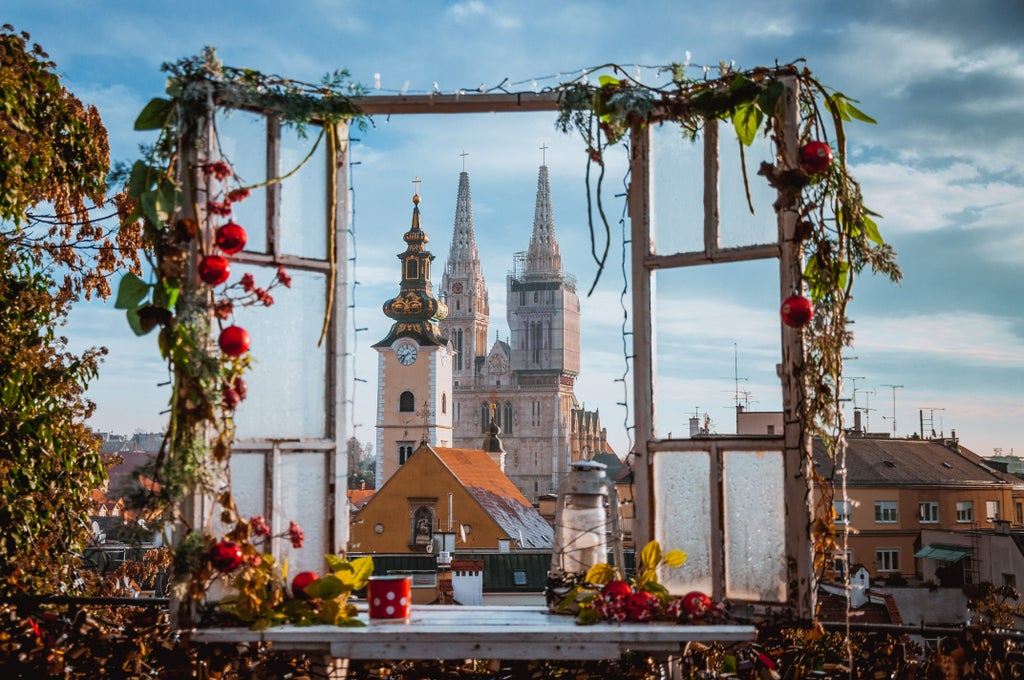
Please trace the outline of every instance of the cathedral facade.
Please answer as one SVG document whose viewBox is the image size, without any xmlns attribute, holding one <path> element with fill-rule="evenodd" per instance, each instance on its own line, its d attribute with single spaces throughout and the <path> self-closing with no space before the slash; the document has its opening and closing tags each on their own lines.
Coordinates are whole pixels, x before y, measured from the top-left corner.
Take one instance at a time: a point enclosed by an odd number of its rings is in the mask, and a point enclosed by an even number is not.
<svg viewBox="0 0 1024 680">
<path fill-rule="evenodd" d="M 527 251 L 514 254 L 512 270 L 506 278 L 507 342 L 496 337 L 488 346 L 489 330 L 488 290 L 475 238 L 468 172 L 460 173 L 454 229 L 449 256 L 442 277 L 440 296 L 447 303 L 448 315 L 438 321 L 442 334 L 452 346 L 452 427 L 454 447 L 478 448 L 492 422 L 500 427 L 505 456 L 505 473 L 528 499 L 555 492 L 570 463 L 610 451 L 598 414 L 581 408 L 573 387 L 580 370 L 580 307 L 575 278 L 563 271 L 554 222 L 547 165 L 540 167 L 532 233 Z"/>
</svg>

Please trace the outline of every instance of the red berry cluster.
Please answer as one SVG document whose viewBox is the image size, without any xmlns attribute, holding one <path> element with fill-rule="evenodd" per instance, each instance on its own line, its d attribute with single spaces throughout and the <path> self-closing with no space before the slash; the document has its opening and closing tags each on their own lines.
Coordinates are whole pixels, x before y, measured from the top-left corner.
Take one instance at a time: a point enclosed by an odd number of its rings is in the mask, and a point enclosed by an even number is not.
<svg viewBox="0 0 1024 680">
<path fill-rule="evenodd" d="M 718 618 L 724 616 L 724 605 L 715 605 L 707 595 L 697 591 L 664 602 L 651 592 L 636 590 L 626 581 L 614 580 L 607 583 L 591 602 L 591 606 L 601 619 L 614 622 L 643 622 L 657 619 L 679 621 L 686 621 L 711 617 Z"/>
</svg>

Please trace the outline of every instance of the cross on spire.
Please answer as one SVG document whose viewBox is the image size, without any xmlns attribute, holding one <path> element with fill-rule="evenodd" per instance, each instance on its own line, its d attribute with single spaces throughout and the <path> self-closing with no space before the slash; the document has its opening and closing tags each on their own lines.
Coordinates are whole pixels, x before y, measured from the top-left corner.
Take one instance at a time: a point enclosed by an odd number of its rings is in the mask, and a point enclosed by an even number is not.
<svg viewBox="0 0 1024 680">
<path fill-rule="evenodd" d="M 463 150 L 463 151 L 460 155 L 463 161 L 463 172 L 465 172 L 466 168 L 466 161 L 465 159 L 469 154 Z"/>
<path fill-rule="evenodd" d="M 549 147 L 544 142 L 541 147 L 538 148 L 542 151 L 542 165 L 546 164 L 546 151 Z"/>
<path fill-rule="evenodd" d="M 417 176 L 412 182 L 415 186 L 415 195 L 418 196 L 418 187 L 422 180 Z"/>
</svg>

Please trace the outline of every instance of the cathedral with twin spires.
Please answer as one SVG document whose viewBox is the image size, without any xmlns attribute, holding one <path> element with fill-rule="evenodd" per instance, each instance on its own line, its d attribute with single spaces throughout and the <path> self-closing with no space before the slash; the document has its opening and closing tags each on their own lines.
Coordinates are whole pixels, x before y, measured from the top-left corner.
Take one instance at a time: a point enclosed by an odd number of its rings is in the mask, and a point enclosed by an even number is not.
<svg viewBox="0 0 1024 680">
<path fill-rule="evenodd" d="M 507 342 L 496 337 L 490 344 L 488 290 L 476 243 L 468 172 L 460 173 L 453 233 L 448 260 L 443 271 L 438 300 L 433 299 L 428 266 L 434 256 L 424 250 L 403 253 L 402 293 L 385 305 L 385 313 L 395 321 L 389 336 L 374 346 L 380 354 L 378 396 L 378 487 L 401 465 L 415 440 L 453 448 L 479 449 L 496 425 L 500 430 L 504 472 L 528 499 L 554 492 L 572 462 L 611 453 L 598 413 L 582 409 L 573 388 L 580 369 L 580 307 L 575 278 L 563 271 L 553 217 L 548 167 L 540 166 L 532 233 L 527 251 L 514 254 L 512 269 L 506 278 Z M 428 239 L 419 227 L 418 195 L 412 230 L 404 236 L 407 243 L 423 244 Z M 427 278 L 409 280 L 409 259 L 417 260 L 416 271 Z M 423 348 L 429 348 L 419 370 L 410 370 Z M 401 311 L 418 310 L 417 318 L 397 315 L 396 304 Z M 414 356 L 414 361 L 402 361 L 397 352 Z"/>
</svg>

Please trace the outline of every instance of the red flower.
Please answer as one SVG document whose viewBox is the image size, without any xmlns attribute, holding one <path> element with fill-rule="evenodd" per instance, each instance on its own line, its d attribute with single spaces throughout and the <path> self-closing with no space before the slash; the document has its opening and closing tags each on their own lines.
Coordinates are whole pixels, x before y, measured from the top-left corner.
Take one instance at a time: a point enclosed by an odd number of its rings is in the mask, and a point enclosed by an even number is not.
<svg viewBox="0 0 1024 680">
<path fill-rule="evenodd" d="M 270 528 L 263 517 L 264 516 L 254 516 L 250 518 L 250 525 L 253 532 L 257 536 L 270 536 Z"/>
<path fill-rule="evenodd" d="M 240 188 L 228 192 L 226 196 L 226 202 L 231 203 L 237 202 L 248 198 L 250 195 L 250 190 L 245 188 Z"/>
<path fill-rule="evenodd" d="M 645 591 L 637 591 L 629 595 L 625 602 L 625 606 L 627 618 L 631 621 L 647 621 L 652 619 L 658 606 L 658 601 L 656 597 L 650 593 Z"/>
<path fill-rule="evenodd" d="M 239 397 L 244 400 L 247 394 L 247 385 L 245 381 L 241 376 L 237 376 L 233 382 L 233 386 L 234 390 L 238 393 Z"/>
<path fill-rule="evenodd" d="M 214 309 L 214 313 L 217 318 L 223 320 L 227 320 L 233 312 L 233 307 L 234 305 L 232 301 L 228 299 L 224 299 L 215 303 Z"/>
<path fill-rule="evenodd" d="M 283 267 L 279 267 L 277 271 L 276 277 L 278 282 L 279 282 L 287 288 L 290 288 L 292 280 L 290 276 Z"/>
<path fill-rule="evenodd" d="M 589 150 L 590 160 L 595 163 L 603 165 L 603 161 L 602 156 L 600 151 L 591 147 Z"/>
<path fill-rule="evenodd" d="M 258 301 L 268 307 L 273 305 L 274 301 L 273 297 L 262 288 L 255 288 L 253 292 Z"/>
<path fill-rule="evenodd" d="M 252 292 L 255 287 L 255 281 L 254 277 L 251 273 L 247 273 L 243 275 L 241 280 L 241 284 L 245 292 Z"/>
<path fill-rule="evenodd" d="M 220 202 L 211 200 L 207 202 L 207 210 L 214 215 L 225 216 L 230 216 L 232 211 L 230 202 Z"/>
<path fill-rule="evenodd" d="M 291 521 L 287 534 L 294 548 L 301 548 L 304 541 L 304 533 L 297 523 Z"/>
<path fill-rule="evenodd" d="M 222 180 L 231 175 L 232 171 L 230 165 L 223 160 L 204 164 L 200 167 L 204 173 L 208 175 L 213 174 L 218 180 Z"/>
</svg>

